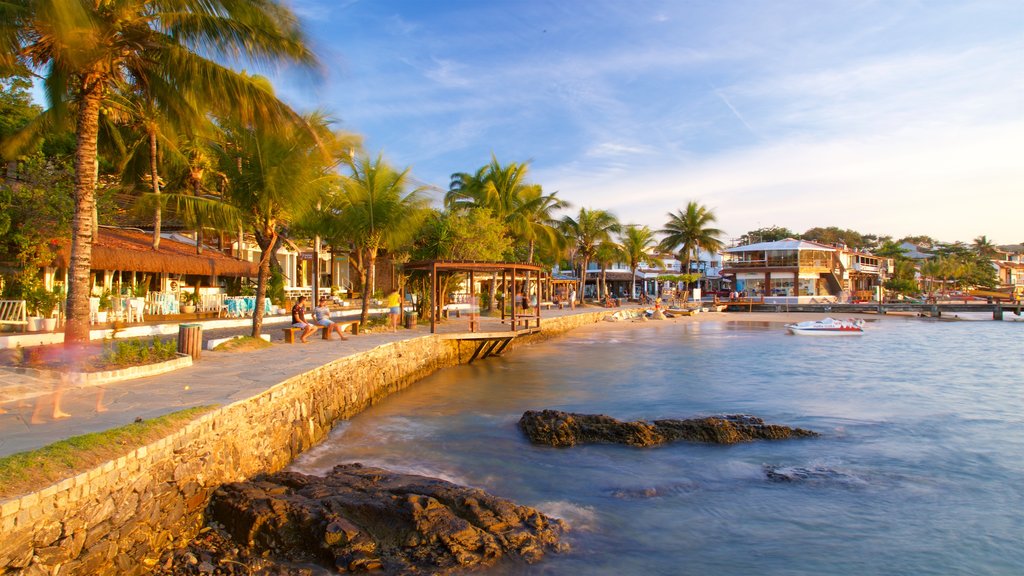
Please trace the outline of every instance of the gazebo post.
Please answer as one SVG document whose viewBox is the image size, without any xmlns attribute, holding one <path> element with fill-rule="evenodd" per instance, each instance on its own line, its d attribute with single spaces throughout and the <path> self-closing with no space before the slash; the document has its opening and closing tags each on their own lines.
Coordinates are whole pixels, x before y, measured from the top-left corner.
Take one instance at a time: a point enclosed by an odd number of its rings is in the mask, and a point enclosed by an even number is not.
<svg viewBox="0 0 1024 576">
<path fill-rule="evenodd" d="M 469 308 L 468 313 L 470 332 L 473 332 L 479 329 L 478 312 L 474 311 L 474 307 L 478 305 L 475 292 L 475 275 L 473 270 L 471 269 L 469 273 Z M 476 321 L 476 325 L 474 325 L 474 320 Z"/>
<path fill-rule="evenodd" d="M 435 261 L 431 266 L 431 291 L 432 295 L 431 310 L 431 334 L 436 333 L 436 320 L 439 313 L 439 290 L 437 278 L 437 265 Z"/>
<path fill-rule="evenodd" d="M 515 298 L 516 292 L 517 270 L 513 265 L 512 270 L 512 282 L 511 280 L 512 287 L 511 300 L 512 304 L 511 311 L 511 327 L 514 332 L 517 328 L 517 308 Z"/>
<path fill-rule="evenodd" d="M 506 271 L 503 267 L 501 275 L 502 283 L 501 282 L 502 295 L 501 318 L 504 321 L 506 318 L 505 310 L 505 306 L 507 303 L 507 296 L 506 292 L 507 288 L 506 275 Z"/>
</svg>

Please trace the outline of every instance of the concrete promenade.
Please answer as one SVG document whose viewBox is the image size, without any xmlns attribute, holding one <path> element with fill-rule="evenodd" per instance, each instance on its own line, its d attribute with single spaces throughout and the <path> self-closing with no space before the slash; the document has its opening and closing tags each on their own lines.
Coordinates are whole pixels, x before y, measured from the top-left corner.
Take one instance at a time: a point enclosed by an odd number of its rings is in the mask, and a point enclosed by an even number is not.
<svg viewBox="0 0 1024 576">
<path fill-rule="evenodd" d="M 326 342 L 317 334 L 306 344 L 284 344 L 281 329 L 285 324 L 279 322 L 264 325 L 262 333 L 271 335 L 273 346 L 259 350 L 226 352 L 203 350 L 201 357 L 193 366 L 158 375 L 86 387 L 68 386 L 62 390 L 60 381 L 26 376 L 9 366 L 0 366 L 0 456 L 31 450 L 74 436 L 124 426 L 139 418 L 146 419 L 192 407 L 207 405 L 223 406 L 259 393 L 287 379 L 343 357 L 367 351 L 390 342 L 429 335 L 429 324 L 420 323 L 411 330 L 401 327 L 395 332 L 371 332 L 348 336 L 348 341 L 339 341 L 336 336 Z M 204 321 L 204 340 L 250 334 L 252 319 L 238 319 L 228 326 L 223 319 Z M 440 332 L 468 331 L 468 316 L 453 317 L 440 326 Z M 570 314 L 605 310 L 594 305 L 584 308 L 541 311 L 541 319 Z M 509 330 L 497 319 L 484 317 L 481 323 L 481 331 Z M 54 396 L 60 397 L 60 410 L 69 416 L 54 418 Z M 175 325 L 165 327 L 164 334 L 177 333 Z"/>
</svg>

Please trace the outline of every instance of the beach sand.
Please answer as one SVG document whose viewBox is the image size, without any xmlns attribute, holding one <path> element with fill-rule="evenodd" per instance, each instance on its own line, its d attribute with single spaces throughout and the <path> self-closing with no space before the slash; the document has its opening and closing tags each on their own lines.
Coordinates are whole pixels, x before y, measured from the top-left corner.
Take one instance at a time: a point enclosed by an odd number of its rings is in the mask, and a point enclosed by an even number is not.
<svg viewBox="0 0 1024 576">
<path fill-rule="evenodd" d="M 759 323 L 776 323 L 781 331 L 784 324 L 796 323 L 809 320 L 818 320 L 827 317 L 828 313 L 807 312 L 803 313 L 793 312 L 706 312 L 690 316 L 678 316 L 661 320 L 648 319 L 644 320 L 635 318 L 615 321 L 605 321 L 583 326 L 573 332 L 579 333 L 588 332 L 616 331 L 648 328 L 663 324 L 686 323 L 723 322 Z M 872 322 L 885 317 L 874 314 L 847 314 L 835 314 L 831 317 L 838 319 L 854 318 Z M 899 317 L 900 320 L 907 320 L 907 317 Z M 625 309 L 629 311 L 636 309 Z"/>
</svg>

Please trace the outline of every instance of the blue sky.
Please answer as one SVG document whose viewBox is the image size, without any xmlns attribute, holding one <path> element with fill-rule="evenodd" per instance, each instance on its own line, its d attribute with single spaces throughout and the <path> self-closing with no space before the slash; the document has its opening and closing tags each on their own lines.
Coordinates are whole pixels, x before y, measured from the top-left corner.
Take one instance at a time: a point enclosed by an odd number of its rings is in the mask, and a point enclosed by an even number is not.
<svg viewBox="0 0 1024 576">
<path fill-rule="evenodd" d="M 812 226 L 835 226 L 897 237 L 925 233 L 944 241 L 969 241 L 984 233 L 999 244 L 1024 241 L 1024 2 L 787 1 L 421 0 L 292 0 L 325 66 L 318 82 L 282 73 L 274 78 L 279 94 L 300 109 L 322 108 L 339 120 L 339 127 L 363 134 L 370 153 L 382 152 L 394 166 L 411 166 L 416 178 L 445 190 L 452 172 L 477 170 L 495 154 L 501 163 L 530 161 L 531 180 L 575 205 L 609 209 L 623 221 L 661 228 L 667 214 L 695 200 L 714 209 L 720 227 L 732 238 L 757 227 L 779 225 L 801 232 Z"/>
</svg>

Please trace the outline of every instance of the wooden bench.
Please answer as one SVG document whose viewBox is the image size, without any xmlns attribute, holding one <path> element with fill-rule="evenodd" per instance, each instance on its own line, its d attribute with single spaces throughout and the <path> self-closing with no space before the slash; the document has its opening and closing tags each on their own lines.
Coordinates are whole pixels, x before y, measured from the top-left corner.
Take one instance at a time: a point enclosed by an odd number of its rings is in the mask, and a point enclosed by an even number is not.
<svg viewBox="0 0 1024 576">
<path fill-rule="evenodd" d="M 22 326 L 26 329 L 28 324 L 25 300 L 0 300 L 0 325 L 8 324 Z"/>
<path fill-rule="evenodd" d="M 358 327 L 361 321 L 355 320 L 348 320 L 346 321 L 334 321 L 334 325 L 341 325 L 341 332 L 350 331 L 355 336 L 358 332 Z M 331 331 L 325 329 L 321 330 L 323 340 L 329 340 Z"/>
<path fill-rule="evenodd" d="M 296 333 L 301 333 L 303 329 L 290 326 L 283 328 L 284 336 L 284 342 L 290 344 L 294 343 L 295 339 Z M 313 325 L 319 330 L 324 327 L 318 325 Z"/>
</svg>

